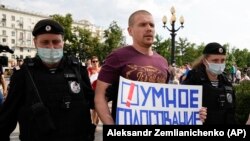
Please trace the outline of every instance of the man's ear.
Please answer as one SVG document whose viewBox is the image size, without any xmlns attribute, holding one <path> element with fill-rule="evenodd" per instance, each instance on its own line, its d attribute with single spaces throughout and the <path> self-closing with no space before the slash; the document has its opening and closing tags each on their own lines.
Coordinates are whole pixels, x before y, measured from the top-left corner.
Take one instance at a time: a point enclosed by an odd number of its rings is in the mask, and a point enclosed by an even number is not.
<svg viewBox="0 0 250 141">
<path fill-rule="evenodd" d="M 127 30 L 130 36 L 132 36 L 132 32 L 131 27 L 128 27 Z"/>
</svg>

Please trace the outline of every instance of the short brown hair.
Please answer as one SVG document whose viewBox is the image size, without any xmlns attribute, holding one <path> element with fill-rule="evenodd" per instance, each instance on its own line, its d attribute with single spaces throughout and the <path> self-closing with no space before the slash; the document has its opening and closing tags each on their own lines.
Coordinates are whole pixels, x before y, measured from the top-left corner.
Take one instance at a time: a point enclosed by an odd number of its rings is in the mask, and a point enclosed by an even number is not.
<svg viewBox="0 0 250 141">
<path fill-rule="evenodd" d="M 91 61 L 95 59 L 99 59 L 98 58 L 97 56 L 92 56 L 91 59 Z"/>
<path fill-rule="evenodd" d="M 128 22 L 128 26 L 132 26 L 134 23 L 134 17 L 138 14 L 142 14 L 153 15 L 151 13 L 145 10 L 138 10 L 136 11 L 130 15 Z"/>
</svg>

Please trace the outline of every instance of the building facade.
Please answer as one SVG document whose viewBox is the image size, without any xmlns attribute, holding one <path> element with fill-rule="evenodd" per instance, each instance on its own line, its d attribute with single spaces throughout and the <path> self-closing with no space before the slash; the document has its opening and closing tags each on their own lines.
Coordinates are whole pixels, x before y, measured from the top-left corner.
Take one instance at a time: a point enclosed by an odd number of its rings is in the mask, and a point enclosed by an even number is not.
<svg viewBox="0 0 250 141">
<path fill-rule="evenodd" d="M 6 52 L 2 52 L 1 51 L 0 56 L 4 56 L 8 57 L 8 60 L 10 64 L 12 61 L 16 61 L 16 59 L 23 59 L 27 57 L 34 57 L 36 53 L 36 49 L 34 45 L 33 40 L 32 31 L 34 26 L 39 20 L 47 18 L 51 18 L 47 15 L 44 15 L 32 12 L 28 12 L 23 10 L 15 9 L 7 7 L 4 5 L 0 4 L 0 44 L 4 46 L 7 46 L 15 52 L 13 54 Z M 101 37 L 102 35 L 103 30 L 99 27 L 96 26 L 90 23 L 90 22 L 86 20 L 83 20 L 79 21 L 74 21 L 74 22 L 72 26 L 77 26 L 83 28 L 89 29 L 93 34 L 93 36 L 97 36 Z"/>
</svg>

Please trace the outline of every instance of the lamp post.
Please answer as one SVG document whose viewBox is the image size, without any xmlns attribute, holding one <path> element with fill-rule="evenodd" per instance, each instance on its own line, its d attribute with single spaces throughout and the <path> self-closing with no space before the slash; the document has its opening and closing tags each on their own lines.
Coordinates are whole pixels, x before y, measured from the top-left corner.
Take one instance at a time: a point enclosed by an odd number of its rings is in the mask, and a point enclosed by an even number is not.
<svg viewBox="0 0 250 141">
<path fill-rule="evenodd" d="M 165 15 L 162 19 L 163 24 L 163 28 L 165 28 L 171 32 L 170 34 L 171 36 L 171 66 L 174 62 L 175 64 L 175 39 L 176 33 L 180 28 L 184 28 L 183 23 L 184 25 L 184 18 L 182 15 L 179 20 L 181 25 L 176 29 L 175 27 L 176 17 L 175 12 L 175 8 L 173 7 L 172 6 L 170 10 L 171 12 L 171 20 L 170 18 L 171 29 L 167 27 L 166 22 L 167 24 L 167 18 Z"/>
</svg>

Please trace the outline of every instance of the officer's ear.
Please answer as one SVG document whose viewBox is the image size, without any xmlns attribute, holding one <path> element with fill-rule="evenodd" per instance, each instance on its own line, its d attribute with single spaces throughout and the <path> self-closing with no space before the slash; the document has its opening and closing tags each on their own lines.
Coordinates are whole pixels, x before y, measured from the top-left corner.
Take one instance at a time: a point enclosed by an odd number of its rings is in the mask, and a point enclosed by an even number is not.
<svg viewBox="0 0 250 141">
<path fill-rule="evenodd" d="M 202 59 L 202 63 L 206 66 L 208 66 L 208 60 L 207 62 L 206 57 L 203 57 Z"/>
<path fill-rule="evenodd" d="M 34 36 L 33 41 L 36 48 L 37 48 L 37 38 L 35 37 Z"/>
</svg>

